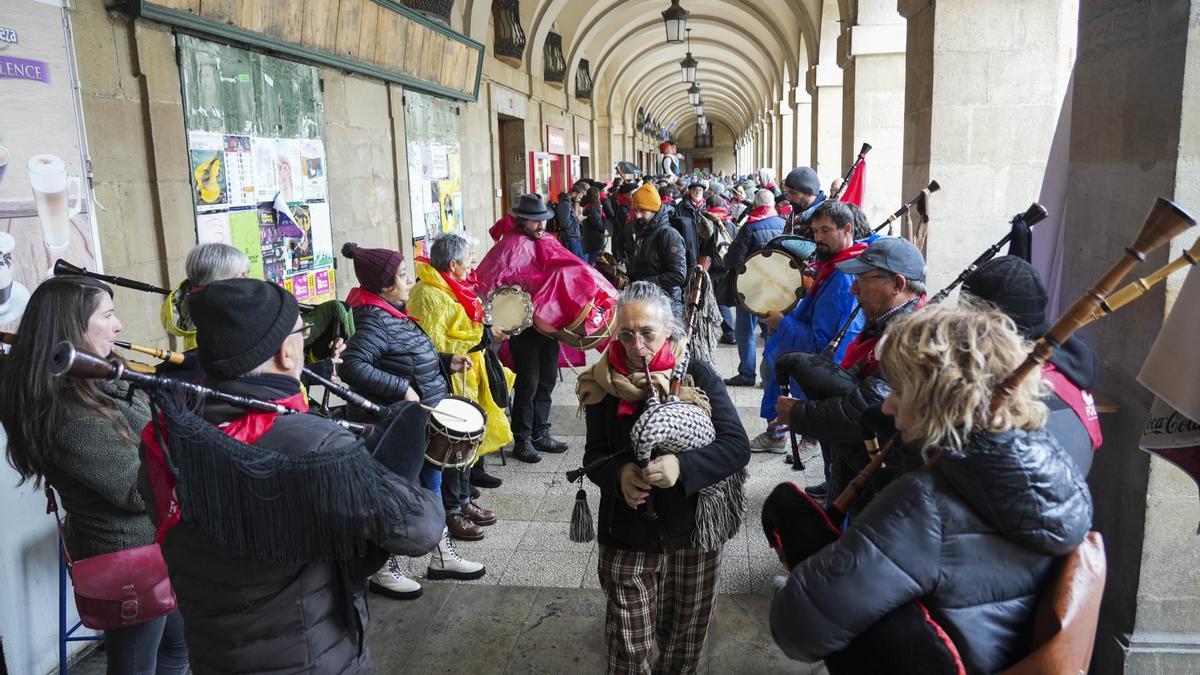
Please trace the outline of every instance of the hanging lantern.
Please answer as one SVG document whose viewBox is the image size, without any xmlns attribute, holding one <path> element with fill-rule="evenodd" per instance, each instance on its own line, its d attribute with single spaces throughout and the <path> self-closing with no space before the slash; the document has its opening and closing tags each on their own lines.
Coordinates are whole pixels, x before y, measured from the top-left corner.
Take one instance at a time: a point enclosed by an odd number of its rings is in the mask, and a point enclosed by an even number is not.
<svg viewBox="0 0 1200 675">
<path fill-rule="evenodd" d="M 684 42 L 684 38 L 687 20 L 690 13 L 680 6 L 680 0 L 672 0 L 671 6 L 662 12 L 666 33 L 666 40 L 668 44 L 679 44 Z"/>
<path fill-rule="evenodd" d="M 704 116 L 704 104 L 701 99 L 698 104 L 695 106 L 697 114 L 700 116 Z"/>
<path fill-rule="evenodd" d="M 693 57 L 690 48 L 690 35 L 691 29 L 687 29 L 688 39 L 688 50 L 686 56 L 680 63 L 682 74 L 683 83 L 688 84 L 695 82 L 698 65 L 698 61 Z"/>
<path fill-rule="evenodd" d="M 698 82 L 693 82 L 687 91 L 690 103 L 695 106 L 699 104 L 700 100 L 700 88 Z"/>
</svg>

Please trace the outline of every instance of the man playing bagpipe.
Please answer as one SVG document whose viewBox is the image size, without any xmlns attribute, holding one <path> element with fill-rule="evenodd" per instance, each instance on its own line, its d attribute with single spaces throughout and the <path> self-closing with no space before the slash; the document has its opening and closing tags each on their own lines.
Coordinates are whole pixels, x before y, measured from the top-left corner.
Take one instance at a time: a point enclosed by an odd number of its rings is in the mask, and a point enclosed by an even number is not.
<svg viewBox="0 0 1200 675">
<path fill-rule="evenodd" d="M 437 546 L 445 518 L 439 495 L 416 484 L 424 453 L 423 439 L 426 416 L 416 403 L 397 403 L 388 422 L 377 425 L 365 444 L 333 421 L 313 415 L 254 412 L 210 399 L 197 409 L 177 385 L 165 384 L 151 395 L 163 412 L 142 432 L 143 489 L 186 627 L 193 672 L 371 672 L 366 640 L 368 618 L 364 596 L 366 579 L 392 554 L 420 556 Z M 212 390 L 305 411 L 299 380 L 306 327 L 294 297 L 279 286 L 250 278 L 215 282 L 191 295 L 188 304 L 196 328 L 200 362 Z"/>
<path fill-rule="evenodd" d="M 920 251 L 904 238 L 883 237 L 875 239 L 859 257 L 837 264 L 839 271 L 854 277 L 849 292 L 856 297 L 866 322 L 862 330 L 848 347 L 840 367 L 823 355 L 797 352 L 780 357 L 781 367 L 789 371 L 805 393 L 807 401 L 783 396 L 776 402 L 777 424 L 788 426 L 792 432 L 810 438 L 818 438 L 831 446 L 830 494 L 839 494 L 870 461 L 864 441 L 869 440 L 861 426 L 863 414 L 883 402 L 890 390 L 878 370 L 875 350 L 885 330 L 891 323 L 925 305 L 926 265 Z M 903 458 L 897 458 L 878 474 L 868 489 L 874 491 L 890 480 L 885 474 L 898 472 Z M 865 494 L 855 505 L 860 509 L 870 498 Z"/>
</svg>

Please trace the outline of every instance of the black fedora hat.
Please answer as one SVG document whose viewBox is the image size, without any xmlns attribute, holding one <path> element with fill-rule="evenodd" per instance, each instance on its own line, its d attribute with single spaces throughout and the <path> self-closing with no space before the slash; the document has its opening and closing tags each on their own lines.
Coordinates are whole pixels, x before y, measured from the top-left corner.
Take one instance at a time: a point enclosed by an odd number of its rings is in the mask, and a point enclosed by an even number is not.
<svg viewBox="0 0 1200 675">
<path fill-rule="evenodd" d="M 539 194 L 525 194 L 520 197 L 518 205 L 512 209 L 511 214 L 515 217 L 528 220 L 544 221 L 554 218 L 554 213 L 546 207 L 544 200 Z"/>
</svg>

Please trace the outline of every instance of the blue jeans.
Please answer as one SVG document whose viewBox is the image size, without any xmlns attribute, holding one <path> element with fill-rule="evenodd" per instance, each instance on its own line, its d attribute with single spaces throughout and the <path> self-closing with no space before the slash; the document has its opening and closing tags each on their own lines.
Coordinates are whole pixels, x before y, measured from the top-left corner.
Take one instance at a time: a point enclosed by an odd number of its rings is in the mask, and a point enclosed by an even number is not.
<svg viewBox="0 0 1200 675">
<path fill-rule="evenodd" d="M 461 508 L 471 501 L 469 476 L 471 469 L 468 467 L 463 469 L 447 469 L 442 473 L 441 493 L 446 514 L 448 515 L 459 512 Z"/>
<path fill-rule="evenodd" d="M 104 632 L 105 649 L 107 657 L 107 674 L 112 675 L 185 675 L 188 671 L 188 651 L 184 636 L 183 618 L 176 610 L 167 616 L 124 628 Z"/>
<path fill-rule="evenodd" d="M 722 330 L 723 334 L 732 330 L 735 323 L 735 321 L 732 307 L 724 305 L 719 305 L 719 309 L 722 316 L 723 322 Z"/>
<path fill-rule="evenodd" d="M 757 316 L 739 306 L 736 311 L 735 334 L 739 357 L 738 375 L 755 380 L 757 375 L 756 366 L 756 355 L 757 347 L 756 330 L 759 322 Z"/>
</svg>

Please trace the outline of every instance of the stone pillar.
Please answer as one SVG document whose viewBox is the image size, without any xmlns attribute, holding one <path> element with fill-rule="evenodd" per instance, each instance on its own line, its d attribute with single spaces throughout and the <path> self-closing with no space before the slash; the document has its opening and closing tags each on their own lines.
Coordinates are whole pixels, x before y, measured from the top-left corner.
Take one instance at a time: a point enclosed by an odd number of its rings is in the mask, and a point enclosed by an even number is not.
<svg viewBox="0 0 1200 675">
<path fill-rule="evenodd" d="M 841 151 L 842 121 L 842 71 L 835 66 L 818 64 L 808 71 L 807 78 L 808 92 L 812 95 L 811 154 L 810 166 L 816 170 L 822 182 L 822 189 L 826 190 L 833 179 L 842 173 Z"/>
<path fill-rule="evenodd" d="M 775 132 L 776 122 L 772 111 L 768 109 L 763 112 L 762 119 L 763 157 L 761 167 L 774 168 L 775 158 Z"/>
<path fill-rule="evenodd" d="M 844 28 L 838 40 L 839 64 L 843 70 L 843 94 L 841 162 L 843 173 L 854 162 L 863 141 L 872 145 L 867 161 L 865 210 L 871 223 L 881 222 L 907 199 L 901 195 L 901 181 L 904 138 L 905 26 L 892 1 L 878 11 L 868 11 L 868 2 L 859 2 L 857 24 Z"/>
<path fill-rule="evenodd" d="M 804 87 L 796 87 L 791 93 L 793 104 L 794 141 L 793 164 L 792 168 L 802 165 L 809 165 L 812 158 L 812 124 L 813 120 L 812 105 L 812 98 Z"/>
<path fill-rule="evenodd" d="M 777 179 L 782 183 L 782 178 L 794 165 L 794 124 L 792 119 L 793 113 L 788 101 L 785 99 L 778 102 L 777 123 L 777 159 L 775 165 L 778 174 Z"/>
<path fill-rule="evenodd" d="M 1008 220 L 1038 198 L 1049 151 L 1071 71 L 1064 57 L 1073 48 L 1077 0 L 901 0 L 898 7 L 907 20 L 907 55 L 905 79 L 904 154 L 902 193 L 906 199 L 916 194 L 934 178 L 943 188 L 931 200 L 927 250 L 930 289 L 937 289 L 949 283 L 972 260 L 1009 230 Z"/>
<path fill-rule="evenodd" d="M 1195 217 L 1200 210 L 1200 117 L 1200 0 L 1154 3 L 1153 12 L 1144 4 L 1118 0 L 1084 0 L 1080 6 L 1078 53 L 1074 74 L 1066 196 L 1062 296 L 1064 306 L 1080 296 L 1118 256 L 1138 231 L 1155 196 L 1171 198 Z M 1140 299 L 1084 332 L 1099 353 L 1102 364 L 1099 391 L 1120 403 L 1120 413 L 1103 417 L 1105 442 L 1089 477 L 1094 500 L 1094 527 L 1104 534 L 1108 559 L 1108 575 L 1092 666 L 1094 674 L 1194 672 L 1200 662 L 1200 587 L 1195 576 L 1200 568 L 1200 549 L 1195 532 L 1200 516 L 1195 483 L 1177 468 L 1138 449 L 1137 443 L 1151 398 L 1135 379 L 1184 277 L 1185 273 L 1172 277 Z M 1190 232 L 1148 258 L 1134 273 L 1140 277 L 1177 256 L 1196 239 Z"/>
</svg>

